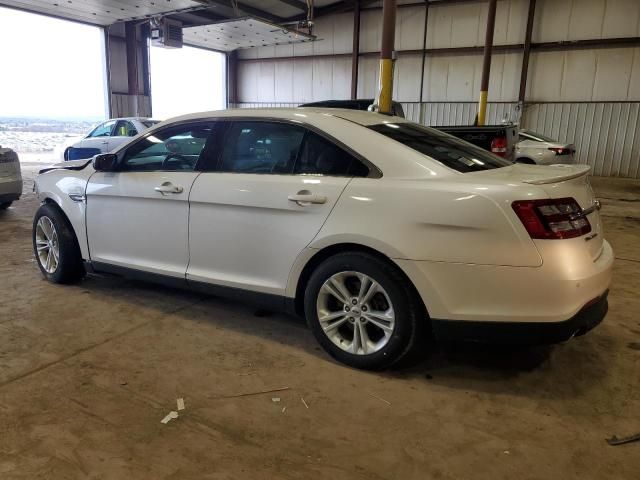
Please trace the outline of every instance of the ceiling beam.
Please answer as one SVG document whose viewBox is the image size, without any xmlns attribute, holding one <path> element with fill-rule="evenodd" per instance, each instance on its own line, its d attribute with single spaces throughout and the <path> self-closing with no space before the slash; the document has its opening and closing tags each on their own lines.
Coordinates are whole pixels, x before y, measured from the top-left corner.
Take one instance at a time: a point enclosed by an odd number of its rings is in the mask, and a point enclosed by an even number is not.
<svg viewBox="0 0 640 480">
<path fill-rule="evenodd" d="M 340 1 L 321 7 L 314 8 L 314 18 L 338 13 L 342 13 L 355 10 L 356 0 L 346 0 L 344 1 Z M 378 0 L 360 0 L 360 8 L 364 8 L 370 4 L 374 3 Z M 287 19 L 289 22 L 294 21 L 305 20 L 307 16 L 297 15 Z"/>
<path fill-rule="evenodd" d="M 180 12 L 168 15 L 166 16 L 169 18 L 181 21 L 184 27 L 200 26 L 218 22 L 230 18 L 219 14 L 211 12 L 212 11 L 204 9 L 202 10 L 187 12 Z"/>
<path fill-rule="evenodd" d="M 266 11 L 244 4 L 241 2 L 233 2 L 230 0 L 195 0 L 204 5 L 210 6 L 212 10 L 230 18 L 234 18 L 240 16 L 236 14 L 234 7 L 234 3 L 240 11 L 247 15 L 258 17 L 278 24 L 286 22 L 286 19 L 272 14 Z"/>
<path fill-rule="evenodd" d="M 306 13 L 308 9 L 308 8 L 307 4 L 305 0 L 277 0 L 280 2 L 295 8 L 302 11 Z"/>
</svg>

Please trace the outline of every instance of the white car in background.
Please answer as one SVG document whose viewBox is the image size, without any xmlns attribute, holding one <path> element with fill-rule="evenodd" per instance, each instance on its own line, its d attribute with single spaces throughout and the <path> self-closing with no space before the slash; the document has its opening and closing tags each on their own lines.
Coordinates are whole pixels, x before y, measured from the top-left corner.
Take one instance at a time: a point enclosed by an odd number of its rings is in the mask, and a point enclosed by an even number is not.
<svg viewBox="0 0 640 480">
<path fill-rule="evenodd" d="M 575 145 L 571 144 L 566 144 L 540 134 L 527 130 L 519 130 L 519 140 L 516 146 L 516 161 L 519 163 L 525 163 L 543 165 L 566 164 L 574 164 Z"/>
<path fill-rule="evenodd" d="M 106 153 L 119 147 L 133 137 L 159 122 L 153 119 L 138 117 L 129 117 L 127 118 L 121 118 L 111 119 L 104 122 L 95 127 L 85 138 L 64 149 L 64 160 L 73 160 L 89 158 L 100 153 Z"/>
<path fill-rule="evenodd" d="M 18 200 L 22 193 L 23 184 L 19 159 L 17 153 L 11 149 L 0 147 L 0 210 L 6 210 L 13 202 Z"/>
<path fill-rule="evenodd" d="M 614 252 L 604 238 L 596 200 L 588 181 L 589 166 L 542 166 L 515 164 L 452 136 L 396 117 L 355 110 L 300 108 L 293 109 L 233 110 L 193 114 L 163 122 L 109 154 L 97 155 L 93 160 L 67 162 L 42 170 L 35 183 L 41 205 L 33 221 L 33 246 L 39 268 L 47 279 L 58 284 L 78 281 L 88 272 L 112 273 L 241 298 L 304 315 L 319 343 L 334 357 L 354 367 L 375 369 L 389 366 L 422 345 L 420 331 L 431 330 L 437 339 L 553 344 L 587 332 L 605 318 Z"/>
</svg>

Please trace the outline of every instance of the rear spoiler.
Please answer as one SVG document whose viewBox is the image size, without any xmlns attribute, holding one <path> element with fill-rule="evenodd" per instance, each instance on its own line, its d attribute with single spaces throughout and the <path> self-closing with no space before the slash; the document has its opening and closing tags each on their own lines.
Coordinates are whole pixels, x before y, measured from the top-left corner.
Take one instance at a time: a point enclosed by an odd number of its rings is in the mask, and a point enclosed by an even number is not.
<svg viewBox="0 0 640 480">
<path fill-rule="evenodd" d="M 40 169 L 38 173 L 41 174 L 45 173 L 49 171 L 60 169 L 75 170 L 81 170 L 85 168 L 88 164 L 92 162 L 92 158 L 87 159 L 66 161 L 59 163 Z"/>
<path fill-rule="evenodd" d="M 552 172 L 551 171 L 549 176 L 544 178 L 526 179 L 522 180 L 523 183 L 535 185 L 541 185 L 561 182 L 581 177 L 587 175 L 591 170 L 591 165 L 553 165 L 546 168 L 550 170 L 553 168 L 556 171 Z M 564 172 L 561 170 L 567 170 Z"/>
</svg>

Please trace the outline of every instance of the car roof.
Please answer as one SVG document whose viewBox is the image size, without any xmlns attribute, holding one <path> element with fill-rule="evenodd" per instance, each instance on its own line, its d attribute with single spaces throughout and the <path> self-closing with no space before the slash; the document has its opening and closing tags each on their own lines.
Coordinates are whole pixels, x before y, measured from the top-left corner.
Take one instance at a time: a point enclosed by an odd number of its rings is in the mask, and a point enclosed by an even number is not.
<svg viewBox="0 0 640 480">
<path fill-rule="evenodd" d="M 316 120 L 323 119 L 327 117 L 334 117 L 339 118 L 364 126 L 374 125 L 384 123 L 397 123 L 408 122 L 404 118 L 372 112 L 358 110 L 334 108 L 306 107 L 301 107 L 297 108 L 276 108 L 254 109 L 231 109 L 215 111 L 201 112 L 184 115 L 166 120 L 163 124 L 178 122 L 211 118 L 230 118 L 239 117 L 272 118 L 312 123 Z"/>
</svg>

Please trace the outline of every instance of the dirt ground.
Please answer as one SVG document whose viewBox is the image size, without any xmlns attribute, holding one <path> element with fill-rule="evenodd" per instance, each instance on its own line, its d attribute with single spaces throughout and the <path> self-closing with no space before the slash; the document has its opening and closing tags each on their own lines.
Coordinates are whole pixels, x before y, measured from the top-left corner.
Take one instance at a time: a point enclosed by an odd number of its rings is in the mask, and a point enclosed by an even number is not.
<svg viewBox="0 0 640 480">
<path fill-rule="evenodd" d="M 31 222 L 37 203 L 31 191 L 36 164 L 25 164 L 25 196 L 0 217 L 0 474 L 1 479 L 312 479 L 550 479 L 640 479 L 640 442 L 611 447 L 604 438 L 640 433 L 640 181 L 596 179 L 592 180 L 603 203 L 604 229 L 617 254 L 609 313 L 603 324 L 586 336 L 555 347 L 511 351 L 489 346 L 441 345 L 418 366 L 382 373 L 360 372 L 335 363 L 318 347 L 303 322 L 280 314 L 260 316 L 248 305 L 121 279 L 92 277 L 75 286 L 55 286 L 42 280 L 31 251 Z M 159 421 L 175 408 L 178 397 L 185 398 L 186 409 L 166 425 Z M 287 387 L 280 392 L 242 396 L 238 395 Z"/>
</svg>

